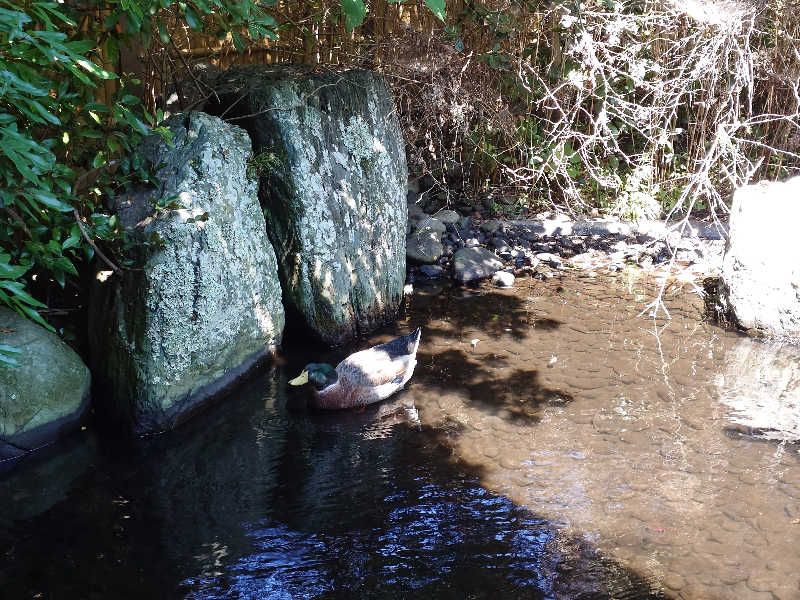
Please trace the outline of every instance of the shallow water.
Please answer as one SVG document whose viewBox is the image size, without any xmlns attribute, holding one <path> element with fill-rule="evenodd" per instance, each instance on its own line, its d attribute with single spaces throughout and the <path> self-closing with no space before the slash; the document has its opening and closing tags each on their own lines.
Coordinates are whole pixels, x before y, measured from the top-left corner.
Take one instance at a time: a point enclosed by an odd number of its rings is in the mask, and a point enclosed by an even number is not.
<svg viewBox="0 0 800 600">
<path fill-rule="evenodd" d="M 729 404 L 759 404 L 764 396 L 793 402 L 798 354 L 793 349 L 756 343 L 700 321 L 700 302 L 689 286 L 667 291 L 671 321 L 636 317 L 654 292 L 647 282 L 633 277 L 569 277 L 559 281 L 518 280 L 513 291 L 422 289 L 408 300 L 407 318 L 364 346 L 422 325 L 423 335 L 415 378 L 397 398 L 359 413 L 318 414 L 305 411 L 303 395 L 285 384 L 310 359 L 338 360 L 342 353 L 292 348 L 270 370 L 181 430 L 130 446 L 84 432 L 57 449 L 54 458 L 39 457 L 0 481 L 0 597 L 27 598 L 572 598 L 800 599 L 800 465 L 796 443 L 760 439 L 766 424 L 732 416 Z"/>
</svg>

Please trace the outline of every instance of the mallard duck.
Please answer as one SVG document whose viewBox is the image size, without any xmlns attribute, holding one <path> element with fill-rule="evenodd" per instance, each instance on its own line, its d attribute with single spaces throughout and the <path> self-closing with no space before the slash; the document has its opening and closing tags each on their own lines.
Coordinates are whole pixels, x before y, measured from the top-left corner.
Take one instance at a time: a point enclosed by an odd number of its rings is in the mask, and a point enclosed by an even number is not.
<svg viewBox="0 0 800 600">
<path fill-rule="evenodd" d="M 335 369 L 329 364 L 313 363 L 306 365 L 299 376 L 288 382 L 295 387 L 311 382 L 312 390 L 312 404 L 315 408 L 326 409 L 341 409 L 365 406 L 385 399 L 401 389 L 412 376 L 416 363 L 416 356 L 422 330 L 418 328 L 411 333 L 374 347 L 354 353 L 339 363 Z"/>
</svg>

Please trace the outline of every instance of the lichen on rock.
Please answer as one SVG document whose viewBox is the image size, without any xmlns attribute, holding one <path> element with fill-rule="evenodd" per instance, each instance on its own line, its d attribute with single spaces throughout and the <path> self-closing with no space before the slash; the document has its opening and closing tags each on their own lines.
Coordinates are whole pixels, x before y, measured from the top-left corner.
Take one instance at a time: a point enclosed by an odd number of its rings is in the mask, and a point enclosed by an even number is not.
<svg viewBox="0 0 800 600">
<path fill-rule="evenodd" d="M 257 199 L 257 182 L 246 173 L 252 145 L 245 131 L 206 114 L 194 112 L 172 117 L 165 124 L 173 133 L 173 149 L 155 136 L 147 139 L 140 150 L 153 164 L 164 164 L 159 172 L 160 188 L 142 187 L 131 191 L 114 201 L 120 221 L 139 242 L 135 268 L 97 283 L 91 307 L 91 339 L 93 367 L 106 396 L 112 399 L 111 413 L 128 421 L 138 434 L 173 427 L 200 404 L 217 395 L 279 343 L 285 321 L 274 253 L 266 237 L 264 221 Z M 152 199 L 177 197 L 181 208 L 153 211 Z"/>
<path fill-rule="evenodd" d="M 407 174 L 403 141 L 390 96 L 383 81 L 373 72 L 357 71 L 318 74 L 300 68 L 259 65 L 230 69 L 217 82 L 218 103 L 206 110 L 238 118 L 253 138 L 256 154 L 267 148 L 278 148 L 288 163 L 281 169 L 262 174 L 260 198 L 265 211 L 269 236 L 277 254 L 285 299 L 295 307 L 312 330 L 328 343 L 341 344 L 394 318 L 402 296 L 405 273 L 406 190 Z"/>
</svg>

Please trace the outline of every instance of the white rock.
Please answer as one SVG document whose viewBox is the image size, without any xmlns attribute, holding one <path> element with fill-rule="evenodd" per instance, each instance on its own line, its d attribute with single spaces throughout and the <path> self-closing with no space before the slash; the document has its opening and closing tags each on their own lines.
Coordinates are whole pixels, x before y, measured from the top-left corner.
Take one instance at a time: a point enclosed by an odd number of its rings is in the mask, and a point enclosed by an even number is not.
<svg viewBox="0 0 800 600">
<path fill-rule="evenodd" d="M 515 279 L 514 274 L 504 271 L 497 271 L 492 277 L 492 283 L 499 287 L 512 287 L 514 283 Z"/>
<path fill-rule="evenodd" d="M 797 249 L 797 227 L 800 222 L 800 176 L 784 182 L 763 182 L 741 188 L 735 192 L 730 217 L 730 237 L 723 261 L 722 278 L 722 299 L 729 307 L 735 320 L 743 327 L 756 329 L 769 336 L 800 338 L 800 256 Z"/>
</svg>

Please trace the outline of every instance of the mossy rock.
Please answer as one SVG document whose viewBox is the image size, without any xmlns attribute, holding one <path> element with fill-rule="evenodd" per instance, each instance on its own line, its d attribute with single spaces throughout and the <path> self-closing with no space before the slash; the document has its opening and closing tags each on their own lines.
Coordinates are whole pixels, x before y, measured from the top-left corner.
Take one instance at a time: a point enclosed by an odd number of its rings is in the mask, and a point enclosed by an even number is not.
<svg viewBox="0 0 800 600">
<path fill-rule="evenodd" d="M 148 138 L 139 151 L 154 164 L 164 164 L 159 172 L 160 188 L 141 187 L 115 200 L 121 223 L 139 243 L 133 256 L 135 267 L 97 282 L 90 309 L 90 339 L 93 371 L 103 392 L 103 406 L 111 417 L 127 423 L 136 434 L 170 429 L 228 389 L 279 343 L 285 322 L 276 259 L 266 235 L 266 227 L 257 197 L 257 181 L 246 173 L 252 146 L 246 131 L 203 113 L 194 112 L 172 117 L 165 124 L 173 133 L 172 148 L 156 136 Z M 180 208 L 153 210 L 153 198 L 162 206 L 167 198 L 176 198 Z"/>
<path fill-rule="evenodd" d="M 78 426 L 88 407 L 91 381 L 89 370 L 78 355 L 55 334 L 5 307 L 0 307 L 0 342 L 21 350 L 14 357 L 19 365 L 15 367 L 0 363 L 0 470 L 4 461 L 19 458 L 31 451 L 50 443 Z"/>
<path fill-rule="evenodd" d="M 345 343 L 395 318 L 401 300 L 405 274 L 405 239 L 407 219 L 407 169 L 402 135 L 394 106 L 384 81 L 377 74 L 366 71 L 320 73 L 296 66 L 255 65 L 230 69 L 218 78 L 216 100 L 205 110 L 235 118 L 252 136 L 256 154 L 267 151 L 286 158 L 283 168 L 262 172 L 260 194 L 270 239 L 276 250 L 285 300 L 292 305 L 318 337 L 330 344 Z"/>
</svg>

